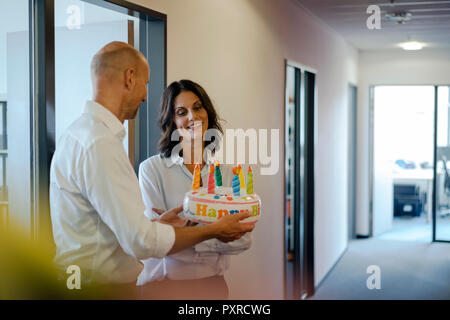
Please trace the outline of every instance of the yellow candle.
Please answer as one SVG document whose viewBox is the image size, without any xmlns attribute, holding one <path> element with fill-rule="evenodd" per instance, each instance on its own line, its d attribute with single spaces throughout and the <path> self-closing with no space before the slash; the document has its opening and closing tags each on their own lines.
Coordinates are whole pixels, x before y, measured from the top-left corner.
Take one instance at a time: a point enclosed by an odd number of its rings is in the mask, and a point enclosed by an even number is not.
<svg viewBox="0 0 450 320">
<path fill-rule="evenodd" d="M 247 194 L 253 194 L 253 179 L 252 170 L 250 166 L 248 167 L 248 171 L 247 188 Z"/>
<path fill-rule="evenodd" d="M 242 167 L 239 164 L 238 169 L 239 171 L 238 176 L 239 174 L 240 187 L 241 189 L 245 189 L 245 183 L 243 171 Z"/>
</svg>

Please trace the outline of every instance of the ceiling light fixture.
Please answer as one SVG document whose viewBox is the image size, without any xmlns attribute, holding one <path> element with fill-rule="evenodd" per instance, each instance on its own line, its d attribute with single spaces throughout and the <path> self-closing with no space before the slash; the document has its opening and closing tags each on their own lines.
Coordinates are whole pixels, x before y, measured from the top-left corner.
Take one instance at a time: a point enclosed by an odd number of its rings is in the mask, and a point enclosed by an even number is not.
<svg viewBox="0 0 450 320">
<path fill-rule="evenodd" d="M 408 12 L 396 12 L 392 13 L 386 13 L 385 16 L 386 20 L 396 22 L 400 24 L 404 24 L 406 21 L 410 21 L 412 18 L 412 14 Z"/>
<path fill-rule="evenodd" d="M 424 44 L 416 41 L 410 41 L 402 43 L 401 43 L 398 45 L 404 49 L 405 50 L 409 50 L 407 51 L 414 50 L 421 50 L 424 46 Z"/>
</svg>

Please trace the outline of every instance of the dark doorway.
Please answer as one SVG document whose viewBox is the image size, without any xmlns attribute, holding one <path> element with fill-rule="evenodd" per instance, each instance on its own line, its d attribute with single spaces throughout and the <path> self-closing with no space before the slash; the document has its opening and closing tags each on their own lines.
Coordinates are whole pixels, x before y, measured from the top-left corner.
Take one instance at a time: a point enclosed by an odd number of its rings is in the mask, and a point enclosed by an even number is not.
<svg viewBox="0 0 450 320">
<path fill-rule="evenodd" d="M 287 61 L 286 66 L 285 128 L 285 271 L 285 299 L 306 299 L 314 294 L 314 175 L 315 103 L 316 99 L 315 80 L 315 72 L 297 64 Z"/>
</svg>

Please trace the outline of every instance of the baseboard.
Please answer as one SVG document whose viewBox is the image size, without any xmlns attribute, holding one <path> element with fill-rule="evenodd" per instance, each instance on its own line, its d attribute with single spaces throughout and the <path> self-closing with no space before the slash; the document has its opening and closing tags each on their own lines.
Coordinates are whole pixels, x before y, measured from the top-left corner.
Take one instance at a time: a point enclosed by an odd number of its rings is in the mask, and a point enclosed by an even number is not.
<svg viewBox="0 0 450 320">
<path fill-rule="evenodd" d="M 348 243 L 346 247 L 344 250 L 336 261 L 319 283 L 314 289 L 314 292 L 317 292 L 317 290 L 327 278 L 332 271 L 333 271 L 336 266 L 340 261 L 345 253 L 347 252 L 348 248 Z"/>
<path fill-rule="evenodd" d="M 356 239 L 366 239 L 371 237 L 368 235 L 361 235 L 357 234 L 356 237 Z"/>
</svg>

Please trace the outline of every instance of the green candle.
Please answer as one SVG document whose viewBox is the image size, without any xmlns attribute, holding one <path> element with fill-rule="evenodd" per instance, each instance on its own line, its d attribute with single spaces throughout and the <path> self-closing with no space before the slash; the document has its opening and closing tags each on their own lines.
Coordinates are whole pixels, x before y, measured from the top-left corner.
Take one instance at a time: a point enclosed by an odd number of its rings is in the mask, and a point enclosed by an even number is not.
<svg viewBox="0 0 450 320">
<path fill-rule="evenodd" d="M 223 186 L 222 185 L 222 177 L 220 168 L 220 164 L 216 164 L 215 169 L 215 175 L 216 185 L 219 187 Z"/>
</svg>

